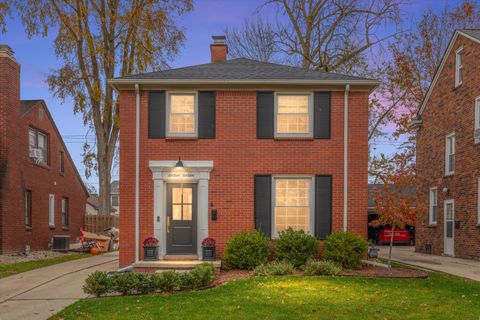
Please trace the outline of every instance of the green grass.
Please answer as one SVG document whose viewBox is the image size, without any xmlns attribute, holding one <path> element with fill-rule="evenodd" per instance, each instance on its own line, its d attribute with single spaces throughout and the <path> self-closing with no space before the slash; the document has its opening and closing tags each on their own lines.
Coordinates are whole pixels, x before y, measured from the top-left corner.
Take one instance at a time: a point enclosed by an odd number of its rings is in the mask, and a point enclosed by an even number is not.
<svg viewBox="0 0 480 320">
<path fill-rule="evenodd" d="M 0 264 L 0 278 L 8 277 L 9 276 L 28 271 L 56 264 L 88 257 L 92 255 L 88 254 L 80 253 L 78 254 L 71 254 L 48 259 L 39 260 L 22 262 L 7 264 Z"/>
<path fill-rule="evenodd" d="M 296 276 L 265 278 L 254 278 L 235 281 L 216 288 L 202 291 L 176 293 L 169 295 L 157 295 L 84 299 L 68 307 L 52 319 L 224 319 L 396 319 L 447 319 L 478 320 L 480 316 L 480 283 L 440 273 L 431 273 L 429 279 L 372 279 L 348 277 L 306 277 Z"/>
</svg>

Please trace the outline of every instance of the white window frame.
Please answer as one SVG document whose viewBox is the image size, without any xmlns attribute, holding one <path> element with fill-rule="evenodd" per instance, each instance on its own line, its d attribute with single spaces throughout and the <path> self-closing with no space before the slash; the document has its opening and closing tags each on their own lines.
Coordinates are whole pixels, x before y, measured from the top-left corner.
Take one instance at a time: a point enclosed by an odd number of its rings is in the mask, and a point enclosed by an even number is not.
<svg viewBox="0 0 480 320">
<path fill-rule="evenodd" d="M 445 142 L 445 176 L 453 175 L 455 171 L 455 167 L 456 165 L 455 161 L 456 149 L 456 139 L 455 132 L 446 135 Z M 449 170 L 450 165 L 449 156 L 449 141 L 451 141 L 452 136 L 453 138 L 453 153 L 454 159 L 453 170 Z"/>
<path fill-rule="evenodd" d="M 436 187 L 434 187 L 429 189 L 429 225 L 437 225 L 438 219 L 438 188 Z M 436 214 L 436 218 L 434 222 L 433 217 L 433 192 L 435 192 L 436 196 L 436 203 L 435 205 L 437 209 Z"/>
<path fill-rule="evenodd" d="M 480 226 L 480 177 L 478 178 L 477 189 L 477 226 Z"/>
<path fill-rule="evenodd" d="M 461 79 L 460 76 L 460 70 L 464 71 L 463 60 L 463 54 L 462 56 L 463 51 L 463 47 L 459 47 L 455 52 L 455 87 L 457 87 L 461 85 L 463 81 L 463 76 Z M 461 56 L 462 58 L 462 59 L 460 58 Z"/>
<path fill-rule="evenodd" d="M 311 175 L 272 175 L 272 192 L 271 217 L 272 217 L 271 221 L 272 239 L 277 239 L 280 237 L 276 231 L 276 218 L 275 214 L 276 200 L 276 185 L 275 181 L 278 179 L 291 179 L 295 180 L 300 179 L 304 179 L 309 181 L 309 201 L 310 215 L 309 230 L 304 231 L 311 235 L 315 235 L 315 199 L 315 177 Z"/>
<path fill-rule="evenodd" d="M 198 92 L 192 91 L 171 91 L 167 92 L 167 96 L 166 121 L 166 133 L 167 137 L 198 137 Z M 171 96 L 176 95 L 194 95 L 194 133 L 186 133 L 170 132 L 170 125 L 171 103 Z"/>
<path fill-rule="evenodd" d="M 55 195 L 53 194 L 49 194 L 49 226 L 51 227 L 55 227 Z"/>
<path fill-rule="evenodd" d="M 480 96 L 479 96 L 475 98 L 475 118 L 474 129 L 475 131 L 479 130 L 480 130 Z M 475 132 L 474 133 L 474 143 L 480 143 L 480 138 L 475 138 Z"/>
<path fill-rule="evenodd" d="M 274 137 L 298 137 L 302 138 L 304 137 L 309 138 L 313 138 L 313 128 L 314 124 L 313 113 L 313 92 L 275 92 L 274 99 Z M 309 131 L 305 133 L 278 133 L 277 130 L 278 103 L 278 96 L 308 96 L 308 101 Z"/>
</svg>

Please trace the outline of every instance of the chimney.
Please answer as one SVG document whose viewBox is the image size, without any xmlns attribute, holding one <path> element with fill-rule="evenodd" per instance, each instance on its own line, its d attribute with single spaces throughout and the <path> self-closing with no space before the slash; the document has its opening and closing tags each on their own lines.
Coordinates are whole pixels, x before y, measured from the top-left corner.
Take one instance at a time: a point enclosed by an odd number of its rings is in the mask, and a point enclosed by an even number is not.
<svg viewBox="0 0 480 320">
<path fill-rule="evenodd" d="M 10 47 L 10 46 L 4 44 L 0 44 L 0 58 L 9 58 L 14 61 L 15 61 L 14 54 L 13 50 Z"/>
<path fill-rule="evenodd" d="M 228 46 L 225 43 L 226 38 L 223 34 L 222 36 L 212 36 L 212 38 L 214 42 L 210 45 L 211 57 L 211 61 L 212 63 L 217 62 L 225 62 L 227 59 L 228 50 Z"/>
</svg>

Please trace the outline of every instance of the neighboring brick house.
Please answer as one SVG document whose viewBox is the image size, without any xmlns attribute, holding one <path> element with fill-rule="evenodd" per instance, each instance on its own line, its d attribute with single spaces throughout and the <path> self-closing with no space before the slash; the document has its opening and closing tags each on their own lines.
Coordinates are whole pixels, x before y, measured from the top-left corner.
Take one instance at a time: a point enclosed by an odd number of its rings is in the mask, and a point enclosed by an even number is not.
<svg viewBox="0 0 480 320">
<path fill-rule="evenodd" d="M 428 212 L 419 218 L 416 229 L 416 250 L 420 252 L 428 252 L 458 257 L 480 259 L 480 202 L 479 198 L 480 178 L 480 30 L 457 30 L 451 40 L 413 125 L 418 126 L 417 139 L 417 187 L 418 201 L 428 207 Z"/>
<path fill-rule="evenodd" d="M 214 37 L 215 42 L 211 46 L 211 63 L 182 68 L 135 75 L 109 80 L 110 84 L 119 92 L 120 114 L 120 188 L 122 212 L 120 216 L 121 243 L 120 266 L 124 267 L 136 262 L 135 266 L 142 269 L 142 240 L 152 235 L 160 239 L 160 258 L 190 257 L 194 259 L 201 256 L 201 240 L 209 235 L 217 240 L 217 258 L 221 257 L 226 241 L 235 233 L 256 228 L 273 238 L 288 226 L 306 231 L 322 240 L 334 230 L 348 230 L 363 237 L 367 236 L 368 101 L 370 92 L 379 84 L 376 80 L 316 71 L 240 58 L 228 60 L 224 37 Z"/>
<path fill-rule="evenodd" d="M 23 252 L 28 245 L 31 250 L 48 249 L 52 235 L 70 235 L 71 241 L 75 241 L 84 218 L 87 192 L 54 122 L 43 100 L 20 100 L 20 65 L 15 61 L 12 50 L 7 45 L 0 45 L 0 253 Z"/>
</svg>

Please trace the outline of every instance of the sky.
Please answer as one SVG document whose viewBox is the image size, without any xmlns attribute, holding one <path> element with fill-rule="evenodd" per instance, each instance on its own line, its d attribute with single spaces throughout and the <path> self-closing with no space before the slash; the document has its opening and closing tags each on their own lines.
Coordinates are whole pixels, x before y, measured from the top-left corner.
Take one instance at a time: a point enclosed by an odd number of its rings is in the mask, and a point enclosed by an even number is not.
<svg viewBox="0 0 480 320">
<path fill-rule="evenodd" d="M 88 130 L 84 127 L 82 115 L 74 115 L 71 100 L 63 103 L 50 92 L 45 81 L 49 73 L 60 66 L 61 62 L 57 61 L 54 49 L 54 33 L 44 38 L 40 37 L 28 38 L 18 17 L 7 20 L 7 32 L 0 35 L 0 44 L 7 44 L 14 50 L 16 59 L 21 65 L 21 99 L 44 99 L 55 121 L 71 155 L 80 173 L 87 185 L 95 187 L 98 191 L 98 182 L 96 177 L 85 178 L 81 154 L 85 136 Z M 211 36 L 222 34 L 226 27 L 237 27 L 247 18 L 251 17 L 263 2 L 262 0 L 196 0 L 193 11 L 183 16 L 180 20 L 180 24 L 185 30 L 186 40 L 180 51 L 179 55 L 169 64 L 173 67 L 178 67 L 209 62 L 210 58 L 209 44 L 211 43 Z M 446 3 L 453 6 L 458 0 L 412 0 L 404 8 L 406 20 L 404 28 L 409 28 L 412 20 L 418 18 L 421 13 L 430 8 L 434 10 L 442 7 Z M 378 152 L 391 152 L 395 149 L 394 145 L 380 143 L 376 146 Z M 275 15 L 275 11 L 264 8 L 260 11 L 266 19 L 272 19 Z M 386 28 L 382 32 L 388 32 L 393 31 Z M 113 179 L 118 179 L 118 175 L 114 173 Z M 88 141 L 92 142 L 93 137 L 89 136 Z"/>
</svg>

